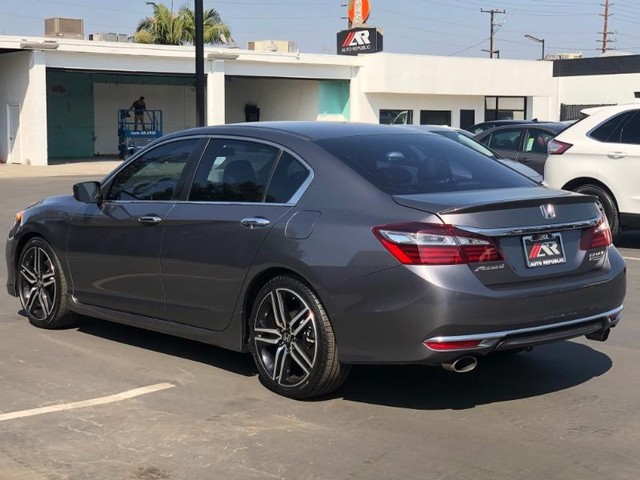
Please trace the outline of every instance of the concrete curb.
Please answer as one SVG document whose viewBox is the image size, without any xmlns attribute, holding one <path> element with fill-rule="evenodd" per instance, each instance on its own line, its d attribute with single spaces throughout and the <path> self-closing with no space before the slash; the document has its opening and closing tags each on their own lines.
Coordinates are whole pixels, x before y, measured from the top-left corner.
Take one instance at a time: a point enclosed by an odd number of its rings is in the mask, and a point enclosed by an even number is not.
<svg viewBox="0 0 640 480">
<path fill-rule="evenodd" d="M 16 164 L 0 164 L 0 179 L 42 177 L 71 176 L 103 176 L 110 172 L 122 163 L 121 161 L 92 161 L 90 162 L 80 162 L 43 166 L 32 166 Z"/>
</svg>

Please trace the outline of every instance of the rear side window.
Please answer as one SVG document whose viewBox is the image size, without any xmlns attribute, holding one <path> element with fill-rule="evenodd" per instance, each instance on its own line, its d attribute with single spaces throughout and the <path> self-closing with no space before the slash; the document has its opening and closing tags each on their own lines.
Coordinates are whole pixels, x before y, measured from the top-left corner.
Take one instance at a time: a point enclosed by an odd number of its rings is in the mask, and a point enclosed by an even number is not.
<svg viewBox="0 0 640 480">
<path fill-rule="evenodd" d="M 495 150 L 509 150 L 516 151 L 520 149 L 521 140 L 523 132 L 523 129 L 508 129 L 492 133 L 488 143 L 489 147 Z M 486 141 L 482 143 L 487 144 Z"/>
<path fill-rule="evenodd" d="M 506 167 L 499 162 L 458 143 L 437 135 L 415 134 L 389 134 L 375 136 L 367 135 L 320 140 L 316 143 L 352 168 L 372 184 L 388 194 L 399 195 L 534 186 L 534 182 Z"/>
<path fill-rule="evenodd" d="M 622 127 L 628 118 L 630 114 L 628 111 L 623 113 L 619 114 L 608 120 L 603 123 L 590 132 L 589 136 L 594 139 L 604 142 L 620 143 Z"/>
<path fill-rule="evenodd" d="M 189 201 L 240 202 L 262 202 L 264 193 L 265 187 L 281 150 L 272 146 L 254 142 L 229 139 L 212 139 L 204 153 L 196 174 L 189 197 Z"/>
<path fill-rule="evenodd" d="M 291 155 L 285 152 L 280 159 L 274 172 L 267 191 L 266 198 L 266 202 L 271 203 L 287 203 L 300 188 L 310 174 L 309 170 Z"/>
<path fill-rule="evenodd" d="M 620 143 L 631 144 L 640 144 L 640 112 L 636 111 L 631 118 L 627 121 L 625 123 L 621 130 Z"/>
</svg>

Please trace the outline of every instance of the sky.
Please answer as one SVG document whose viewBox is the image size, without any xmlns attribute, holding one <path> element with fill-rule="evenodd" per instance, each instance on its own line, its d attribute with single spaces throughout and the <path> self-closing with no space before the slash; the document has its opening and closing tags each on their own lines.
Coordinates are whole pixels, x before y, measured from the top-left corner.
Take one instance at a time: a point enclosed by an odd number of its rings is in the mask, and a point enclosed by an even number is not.
<svg viewBox="0 0 640 480">
<path fill-rule="evenodd" d="M 388 52 L 433 55 L 477 57 L 488 56 L 489 43 L 490 15 L 480 9 L 499 9 L 507 12 L 496 16 L 495 50 L 500 50 L 500 58 L 533 59 L 541 56 L 541 44 L 525 38 L 525 33 L 545 40 L 545 54 L 580 52 L 585 56 L 599 56 L 602 42 L 604 0 L 370 0 L 371 14 L 367 25 L 382 29 L 384 36 L 384 50 Z M 336 33 L 347 26 L 345 0 L 204 0 L 204 8 L 215 8 L 231 29 L 233 38 L 239 47 L 245 48 L 250 40 L 293 40 L 302 53 L 336 53 Z M 139 20 L 151 14 L 151 7 L 143 0 L 0 0 L 0 35 L 44 36 L 44 19 L 52 17 L 83 18 L 85 34 L 110 32 L 132 34 Z M 621 51 L 640 54 L 640 10 L 636 8 L 640 0 L 616 0 L 611 2 L 608 30 L 611 34 L 609 47 Z M 194 1 L 174 0 L 174 10 L 185 4 L 192 6 Z M 156 0 L 169 6 L 172 0 Z"/>
</svg>

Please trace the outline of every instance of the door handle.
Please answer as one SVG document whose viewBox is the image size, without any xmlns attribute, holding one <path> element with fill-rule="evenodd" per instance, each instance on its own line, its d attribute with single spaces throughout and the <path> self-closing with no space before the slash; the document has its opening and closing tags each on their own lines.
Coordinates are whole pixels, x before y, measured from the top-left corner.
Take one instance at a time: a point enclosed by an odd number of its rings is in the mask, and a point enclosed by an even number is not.
<svg viewBox="0 0 640 480">
<path fill-rule="evenodd" d="M 606 155 L 610 158 L 613 159 L 621 159 L 626 157 L 628 153 L 624 152 L 610 152 Z"/>
<path fill-rule="evenodd" d="M 161 217 L 149 215 L 151 216 L 143 216 L 138 218 L 138 222 L 142 224 L 146 224 L 153 225 L 160 223 L 162 221 Z"/>
<path fill-rule="evenodd" d="M 518 159 L 521 163 L 527 163 L 531 161 L 533 159 L 529 157 L 523 157 Z"/>
<path fill-rule="evenodd" d="M 246 218 L 241 220 L 241 224 L 245 227 L 250 229 L 263 228 L 269 225 L 270 221 L 265 218 L 261 217 L 252 217 Z"/>
</svg>

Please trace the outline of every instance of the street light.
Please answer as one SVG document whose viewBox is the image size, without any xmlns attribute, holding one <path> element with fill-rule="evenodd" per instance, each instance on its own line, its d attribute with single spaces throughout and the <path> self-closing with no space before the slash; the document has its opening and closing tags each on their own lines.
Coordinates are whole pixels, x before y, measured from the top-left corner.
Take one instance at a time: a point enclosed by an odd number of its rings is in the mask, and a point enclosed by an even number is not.
<svg viewBox="0 0 640 480">
<path fill-rule="evenodd" d="M 540 43 L 541 43 L 542 49 L 541 56 L 540 60 L 544 60 L 545 56 L 545 40 L 536 37 L 525 33 L 524 37 L 535 42 Z"/>
</svg>

